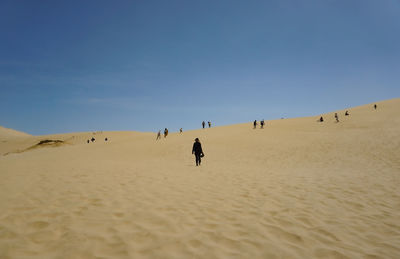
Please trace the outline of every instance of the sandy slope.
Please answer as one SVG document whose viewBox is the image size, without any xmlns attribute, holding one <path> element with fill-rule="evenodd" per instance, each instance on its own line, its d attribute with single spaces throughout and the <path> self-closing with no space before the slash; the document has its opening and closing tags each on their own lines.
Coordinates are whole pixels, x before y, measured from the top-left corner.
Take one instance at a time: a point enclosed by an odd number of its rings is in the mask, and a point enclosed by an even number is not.
<svg viewBox="0 0 400 259">
<path fill-rule="evenodd" d="M 32 136 L 26 133 L 22 132 L 7 128 L 0 126 L 0 139 L 5 139 L 17 137 L 21 137 Z"/>
<path fill-rule="evenodd" d="M 265 129 L 252 129 L 251 123 L 172 134 L 166 139 L 156 142 L 154 133 L 116 132 L 96 133 L 96 143 L 84 143 L 92 134 L 86 133 L 33 137 L 17 140 L 9 138 L 7 143 L 1 143 L 0 170 L 0 258 L 400 258 L 400 98 L 378 103 L 377 111 L 369 105 L 349 109 L 350 117 L 343 117 L 344 111 L 339 111 L 340 123 L 334 123 L 333 113 L 325 114 L 325 123 L 316 123 L 318 116 L 303 118 L 268 121 Z M 201 139 L 206 156 L 201 167 L 195 167 L 191 147 L 195 136 Z M 62 146 L 27 149 L 44 139 L 58 139 L 66 141 Z M 111 139 L 106 144 L 104 137 Z"/>
</svg>

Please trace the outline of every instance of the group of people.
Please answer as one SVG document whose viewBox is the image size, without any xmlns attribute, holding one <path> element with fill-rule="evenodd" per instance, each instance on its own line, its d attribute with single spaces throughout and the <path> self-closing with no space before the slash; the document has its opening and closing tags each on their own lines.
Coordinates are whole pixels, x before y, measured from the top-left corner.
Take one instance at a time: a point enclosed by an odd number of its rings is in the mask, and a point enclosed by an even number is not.
<svg viewBox="0 0 400 259">
<path fill-rule="evenodd" d="M 260 127 L 262 130 L 265 124 L 264 119 L 260 121 Z M 256 129 L 258 124 L 256 119 L 255 121 L 254 119 L 253 125 L 253 129 Z"/>
<path fill-rule="evenodd" d="M 339 122 L 339 117 L 337 113 L 335 113 L 334 117 L 337 123 Z M 321 116 L 319 120 L 319 122 L 324 122 L 323 116 Z M 345 113 L 345 116 L 349 116 L 349 114 L 347 110 Z"/>
<path fill-rule="evenodd" d="M 199 166 L 201 163 L 201 158 L 205 156 L 204 155 L 201 144 L 198 137 L 197 139 L 196 137 L 195 142 L 193 145 L 192 152 L 195 156 L 196 166 Z M 168 130 L 166 127 L 164 130 L 164 138 L 166 138 L 168 134 Z M 157 139 L 155 140 L 161 139 L 161 131 L 159 130 L 157 134 Z M 183 131 L 181 127 L 180 129 L 180 133 L 184 132 Z"/>
<path fill-rule="evenodd" d="M 161 130 L 159 130 L 157 134 L 157 136 L 156 140 L 161 139 Z M 168 135 L 168 130 L 166 127 L 164 130 L 164 137 L 165 139 Z"/>
<path fill-rule="evenodd" d="M 157 134 L 156 140 L 161 139 L 161 130 L 159 130 Z M 164 137 L 165 139 L 168 135 L 168 130 L 166 127 L 164 130 Z M 206 124 L 204 120 L 202 123 L 203 130 L 204 129 Z M 209 128 L 211 128 L 211 123 L 209 120 L 207 123 Z M 183 133 L 183 128 L 180 128 L 179 131 L 181 133 Z"/>
<path fill-rule="evenodd" d="M 93 137 L 89 140 L 88 138 L 87 143 L 93 142 L 91 143 L 95 142 L 96 139 Z M 107 136 L 105 139 L 105 142 L 109 141 L 108 140 Z"/>
<path fill-rule="evenodd" d="M 204 120 L 202 123 L 202 128 L 204 129 L 206 124 Z M 210 121 L 206 122 L 208 123 L 209 128 L 211 128 L 211 122 Z"/>
<path fill-rule="evenodd" d="M 339 117 L 337 113 L 335 113 L 334 117 L 337 123 L 339 122 Z M 350 115 L 348 111 L 349 110 L 346 110 L 345 115 L 345 116 L 349 116 Z M 324 120 L 322 115 L 319 120 L 319 122 L 323 122 Z M 374 106 L 373 106 L 375 110 L 377 109 L 377 105 L 375 103 Z"/>
<path fill-rule="evenodd" d="M 201 158 L 205 156 L 204 155 L 201 144 L 199 138 L 196 138 L 192 148 L 192 154 L 195 155 L 195 160 L 196 166 L 200 166 L 201 164 Z M 168 130 L 169 129 L 165 128 L 164 133 L 164 138 L 166 138 L 168 134 Z M 256 119 L 253 123 L 253 128 L 256 129 L 258 124 Z M 265 124 L 264 120 L 261 120 L 260 123 L 261 129 L 263 128 Z M 339 117 L 337 113 L 334 115 L 336 122 L 339 122 Z M 157 139 L 161 139 L 161 131 L 159 131 L 157 135 Z M 343 115 L 348 116 L 350 115 L 348 111 L 346 110 L 345 114 Z M 324 121 L 323 117 L 321 116 L 319 120 L 320 122 Z M 205 123 L 203 120 L 202 124 L 203 130 L 205 127 Z M 377 109 L 377 105 L 375 104 L 374 103 L 374 107 L 375 111 Z M 209 129 L 211 126 L 211 122 L 208 122 Z M 182 128 L 180 128 L 180 133 L 182 133 Z"/>
</svg>

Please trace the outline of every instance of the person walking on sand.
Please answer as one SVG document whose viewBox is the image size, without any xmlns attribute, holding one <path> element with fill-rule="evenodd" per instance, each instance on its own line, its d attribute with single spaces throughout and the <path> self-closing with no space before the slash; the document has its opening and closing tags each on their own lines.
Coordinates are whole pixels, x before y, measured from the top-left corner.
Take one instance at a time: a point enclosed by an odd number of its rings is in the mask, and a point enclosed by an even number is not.
<svg viewBox="0 0 400 259">
<path fill-rule="evenodd" d="M 345 116 L 349 116 L 349 114 L 347 110 L 346 109 Z"/>
<path fill-rule="evenodd" d="M 202 124 L 203 130 L 205 127 L 205 121 L 203 121 Z"/>
<path fill-rule="evenodd" d="M 336 122 L 339 122 L 338 115 L 336 112 L 335 115 Z"/>
<path fill-rule="evenodd" d="M 321 116 L 319 120 L 319 122 L 323 122 L 324 120 L 322 116 Z"/>
<path fill-rule="evenodd" d="M 168 134 L 168 130 L 169 129 L 165 128 L 164 133 L 164 138 L 166 138 Z"/>
<path fill-rule="evenodd" d="M 211 128 L 211 122 L 209 120 L 208 123 L 209 128 Z"/>
<path fill-rule="evenodd" d="M 181 129 L 180 127 L 180 133 L 184 132 L 183 131 L 182 127 Z"/>
<path fill-rule="evenodd" d="M 377 109 L 377 105 L 375 103 L 374 105 L 374 109 L 376 110 Z"/>
<path fill-rule="evenodd" d="M 196 137 L 195 141 L 194 145 L 193 143 L 192 154 L 196 155 L 195 156 L 196 166 L 202 165 L 201 164 L 201 158 L 205 156 L 204 155 L 201 144 L 198 137 L 197 139 Z"/>
<path fill-rule="evenodd" d="M 260 125 L 261 125 L 261 129 L 263 129 L 264 125 L 264 120 L 265 119 L 261 120 Z"/>
<path fill-rule="evenodd" d="M 254 119 L 253 125 L 253 129 L 256 129 L 257 125 L 257 121 L 255 120 Z"/>
<path fill-rule="evenodd" d="M 156 140 L 161 139 L 161 130 L 159 130 L 157 134 L 157 136 Z"/>
</svg>

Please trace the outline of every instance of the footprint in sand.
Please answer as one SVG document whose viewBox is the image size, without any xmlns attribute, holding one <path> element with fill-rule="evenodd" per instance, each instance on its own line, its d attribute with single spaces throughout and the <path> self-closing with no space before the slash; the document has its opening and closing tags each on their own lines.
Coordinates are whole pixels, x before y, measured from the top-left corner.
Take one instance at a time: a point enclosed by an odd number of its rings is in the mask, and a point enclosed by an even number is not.
<svg viewBox="0 0 400 259">
<path fill-rule="evenodd" d="M 124 213 L 116 212 L 118 213 L 113 213 L 113 215 L 117 218 L 122 218 L 124 215 Z"/>
<path fill-rule="evenodd" d="M 30 223 L 29 222 L 28 227 L 34 230 L 40 230 L 45 228 L 50 225 L 48 224 L 50 223 L 43 221 L 35 221 Z"/>
</svg>

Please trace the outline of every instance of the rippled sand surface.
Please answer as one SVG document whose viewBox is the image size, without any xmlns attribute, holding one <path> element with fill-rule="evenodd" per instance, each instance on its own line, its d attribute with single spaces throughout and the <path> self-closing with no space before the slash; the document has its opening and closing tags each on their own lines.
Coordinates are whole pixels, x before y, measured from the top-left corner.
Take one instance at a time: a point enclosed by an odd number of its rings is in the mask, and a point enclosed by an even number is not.
<svg viewBox="0 0 400 259">
<path fill-rule="evenodd" d="M 320 116 L 313 117 L 268 121 L 264 129 L 252 129 L 252 123 L 170 134 L 167 139 L 156 141 L 154 133 L 118 132 L 77 133 L 48 136 L 32 136 L 13 134 L 0 127 L 0 258 L 400 258 L 400 98 L 377 103 L 379 108 L 375 111 L 371 104 L 349 109 L 350 116 L 344 117 L 344 111 L 338 111 L 340 122 L 336 123 L 332 113 L 324 114 L 325 123 L 315 122 Z M 206 155 L 201 166 L 196 168 L 191 151 L 194 137 L 199 137 Z M 33 147 L 43 139 L 62 140 L 63 144 Z M 87 144 L 86 139 L 96 137 L 96 142 Z"/>
</svg>

